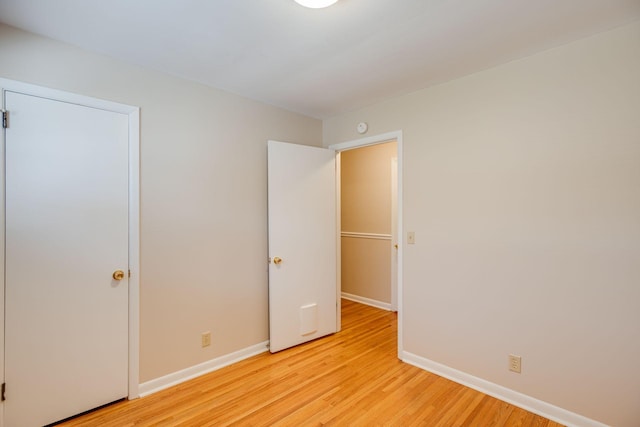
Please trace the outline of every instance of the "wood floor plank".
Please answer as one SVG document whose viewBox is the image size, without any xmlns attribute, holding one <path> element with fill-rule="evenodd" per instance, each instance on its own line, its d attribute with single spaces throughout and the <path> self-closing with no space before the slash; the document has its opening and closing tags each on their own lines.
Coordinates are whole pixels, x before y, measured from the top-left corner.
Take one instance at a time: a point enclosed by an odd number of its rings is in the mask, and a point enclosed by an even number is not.
<svg viewBox="0 0 640 427">
<path fill-rule="evenodd" d="M 396 314 L 349 301 L 342 300 L 342 332 L 274 354 L 262 354 L 141 399 L 119 402 L 60 424 L 65 427 L 88 426 L 114 427 L 183 426 L 359 426 L 505 426 L 560 427 L 557 423 L 397 360 L 397 321 Z"/>
</svg>

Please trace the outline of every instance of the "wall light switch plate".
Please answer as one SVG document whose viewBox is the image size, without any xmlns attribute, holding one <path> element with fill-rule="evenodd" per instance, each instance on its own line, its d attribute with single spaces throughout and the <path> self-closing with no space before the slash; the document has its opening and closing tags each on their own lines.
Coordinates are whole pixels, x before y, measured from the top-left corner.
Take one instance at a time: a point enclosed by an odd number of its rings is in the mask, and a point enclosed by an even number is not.
<svg viewBox="0 0 640 427">
<path fill-rule="evenodd" d="M 415 232 L 411 231 L 407 233 L 407 243 L 410 244 L 415 244 Z"/>
</svg>

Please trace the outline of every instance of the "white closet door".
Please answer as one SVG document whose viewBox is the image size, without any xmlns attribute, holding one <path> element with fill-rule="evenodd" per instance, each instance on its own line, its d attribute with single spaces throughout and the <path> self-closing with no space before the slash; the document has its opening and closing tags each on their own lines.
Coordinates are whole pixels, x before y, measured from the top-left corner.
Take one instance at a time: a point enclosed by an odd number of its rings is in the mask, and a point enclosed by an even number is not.
<svg viewBox="0 0 640 427">
<path fill-rule="evenodd" d="M 5 92 L 5 104 L 9 114 L 9 127 L 6 131 L 6 273 L 5 375 L 6 379 L 5 427 L 42 426 L 127 396 L 128 372 L 128 115 L 12 92 Z M 117 269 L 125 273 L 121 281 L 113 278 Z"/>
</svg>

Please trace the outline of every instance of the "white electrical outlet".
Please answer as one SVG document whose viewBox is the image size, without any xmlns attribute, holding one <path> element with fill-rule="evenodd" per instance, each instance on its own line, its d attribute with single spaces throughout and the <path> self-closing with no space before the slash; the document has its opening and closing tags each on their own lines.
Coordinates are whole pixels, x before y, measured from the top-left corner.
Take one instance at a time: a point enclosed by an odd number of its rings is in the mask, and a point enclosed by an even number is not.
<svg viewBox="0 0 640 427">
<path fill-rule="evenodd" d="M 509 370 L 516 373 L 521 373 L 521 356 L 514 355 L 510 354 L 509 357 Z"/>
<path fill-rule="evenodd" d="M 208 332 L 203 332 L 201 336 L 201 344 L 203 348 L 211 345 L 211 332 L 207 331 Z"/>
</svg>

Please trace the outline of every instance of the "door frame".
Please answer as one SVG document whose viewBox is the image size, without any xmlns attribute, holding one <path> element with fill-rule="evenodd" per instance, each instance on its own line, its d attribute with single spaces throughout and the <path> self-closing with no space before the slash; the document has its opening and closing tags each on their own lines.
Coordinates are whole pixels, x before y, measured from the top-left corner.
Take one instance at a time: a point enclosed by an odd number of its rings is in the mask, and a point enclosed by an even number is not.
<svg viewBox="0 0 640 427">
<path fill-rule="evenodd" d="M 402 296 L 403 286 L 403 231 L 403 161 L 403 139 L 402 130 L 385 133 L 330 145 L 326 148 L 336 151 L 336 172 L 337 238 L 337 299 L 338 305 L 336 325 L 339 332 L 341 328 L 341 250 L 340 239 L 341 233 L 340 174 L 340 152 L 388 142 L 396 141 L 397 145 L 397 203 L 396 207 L 397 221 L 398 256 L 397 261 L 397 290 L 396 298 L 398 317 L 398 355 L 400 359 L 403 351 L 403 300 Z"/>
<path fill-rule="evenodd" d="M 5 110 L 5 91 L 13 91 L 34 96 L 128 115 L 129 160 L 128 171 L 129 191 L 128 198 L 128 216 L 129 226 L 128 249 L 130 275 L 128 281 L 128 399 L 139 398 L 139 298 L 140 276 L 140 108 L 127 105 L 12 80 L 0 78 L 0 109 Z M 5 378 L 4 363 L 5 348 L 4 300 L 5 278 L 4 266 L 5 216 L 5 140 L 5 134 L 3 130 L 0 134 L 0 197 L 2 205 L 0 211 L 0 257 L 3 261 L 0 265 L 0 282 L 1 286 L 0 299 L 0 371 L 3 382 Z M 0 426 L 4 424 L 4 405 L 0 403 Z M 9 110 L 8 125 L 11 126 L 11 114 Z"/>
<path fill-rule="evenodd" d="M 392 206 L 391 219 L 391 240 L 392 244 L 391 253 L 391 310 L 398 312 L 398 276 L 397 272 L 398 266 L 399 243 L 398 218 L 398 168 L 397 147 L 396 149 L 396 157 L 391 159 L 391 200 Z"/>
</svg>

